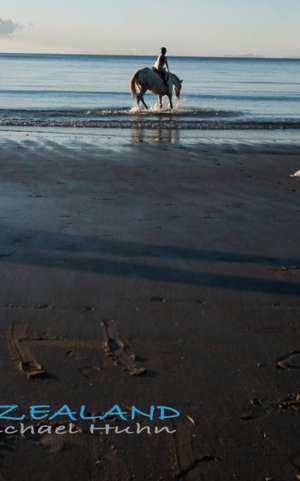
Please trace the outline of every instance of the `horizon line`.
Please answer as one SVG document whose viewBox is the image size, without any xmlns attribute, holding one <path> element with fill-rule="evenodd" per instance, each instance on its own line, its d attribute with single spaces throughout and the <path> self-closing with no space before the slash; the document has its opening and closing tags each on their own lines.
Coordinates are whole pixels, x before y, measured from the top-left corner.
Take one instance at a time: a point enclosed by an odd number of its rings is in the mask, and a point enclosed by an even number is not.
<svg viewBox="0 0 300 481">
<path fill-rule="evenodd" d="M 0 52 L 0 56 L 18 55 L 31 56 L 67 56 L 96 57 L 133 57 L 140 58 L 147 57 L 151 58 L 157 56 L 154 54 L 144 54 L 122 53 L 118 54 L 114 53 L 73 53 L 41 52 Z M 250 54 L 228 54 L 226 55 L 169 55 L 170 58 L 182 58 L 205 59 L 234 59 L 257 60 L 261 59 L 266 60 L 300 60 L 300 56 L 269 56 Z"/>
</svg>

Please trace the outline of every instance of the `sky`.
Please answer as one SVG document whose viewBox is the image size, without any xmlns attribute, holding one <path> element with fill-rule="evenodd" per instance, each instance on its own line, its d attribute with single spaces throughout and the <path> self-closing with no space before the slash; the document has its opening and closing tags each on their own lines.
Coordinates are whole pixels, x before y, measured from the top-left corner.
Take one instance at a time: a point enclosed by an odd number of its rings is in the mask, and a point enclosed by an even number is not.
<svg viewBox="0 0 300 481">
<path fill-rule="evenodd" d="M 148 1 L 138 0 L 2 0 L 0 7 L 0 52 L 23 52 L 93 54 L 155 54 L 162 45 L 167 45 L 170 55 L 208 56 L 247 55 L 281 57 L 300 57 L 300 0 L 154 0 Z"/>
</svg>

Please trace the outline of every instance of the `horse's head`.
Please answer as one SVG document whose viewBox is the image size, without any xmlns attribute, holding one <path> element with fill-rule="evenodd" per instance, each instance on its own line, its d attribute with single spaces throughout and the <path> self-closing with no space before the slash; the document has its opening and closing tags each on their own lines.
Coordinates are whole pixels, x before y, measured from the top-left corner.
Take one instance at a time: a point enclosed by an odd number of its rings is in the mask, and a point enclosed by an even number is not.
<svg viewBox="0 0 300 481">
<path fill-rule="evenodd" d="M 174 83 L 174 88 L 176 97 L 179 99 L 180 97 L 182 86 L 183 80 L 181 80 L 177 78 L 175 82 Z"/>
</svg>

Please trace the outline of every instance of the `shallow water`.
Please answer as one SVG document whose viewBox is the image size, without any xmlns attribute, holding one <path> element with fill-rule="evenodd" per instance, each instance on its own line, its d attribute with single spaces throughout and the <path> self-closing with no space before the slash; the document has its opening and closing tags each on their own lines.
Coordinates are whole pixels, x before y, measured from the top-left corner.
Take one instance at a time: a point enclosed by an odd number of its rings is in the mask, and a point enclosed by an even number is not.
<svg viewBox="0 0 300 481">
<path fill-rule="evenodd" d="M 156 98 L 150 94 L 145 97 L 151 107 L 149 111 L 139 111 L 135 108 L 128 89 L 128 82 L 134 72 L 139 68 L 152 65 L 153 57 L 113 56 L 39 55 L 7 55 L 1 54 L 0 59 L 1 74 L 0 81 L 0 127 L 34 127 L 120 128 L 139 128 L 158 129 L 162 127 L 167 129 L 256 130 L 300 129 L 300 60 L 209 58 L 170 58 L 171 69 L 184 79 L 183 96 L 172 113 L 166 106 L 161 112 L 156 105 Z"/>
</svg>

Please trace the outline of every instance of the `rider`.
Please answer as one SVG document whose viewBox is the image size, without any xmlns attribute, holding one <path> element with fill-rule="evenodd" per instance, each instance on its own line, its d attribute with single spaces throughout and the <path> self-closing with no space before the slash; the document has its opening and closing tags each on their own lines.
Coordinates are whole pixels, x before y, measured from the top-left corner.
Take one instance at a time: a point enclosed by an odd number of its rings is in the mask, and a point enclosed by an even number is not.
<svg viewBox="0 0 300 481">
<path fill-rule="evenodd" d="M 168 79 L 169 67 L 167 58 L 166 53 L 167 53 L 167 49 L 165 47 L 161 47 L 161 52 L 153 66 L 153 70 L 157 72 L 161 77 L 165 85 L 168 86 Z"/>
</svg>

